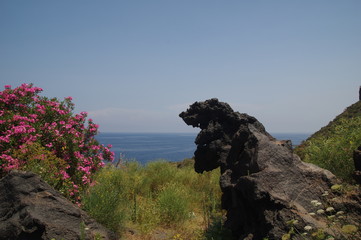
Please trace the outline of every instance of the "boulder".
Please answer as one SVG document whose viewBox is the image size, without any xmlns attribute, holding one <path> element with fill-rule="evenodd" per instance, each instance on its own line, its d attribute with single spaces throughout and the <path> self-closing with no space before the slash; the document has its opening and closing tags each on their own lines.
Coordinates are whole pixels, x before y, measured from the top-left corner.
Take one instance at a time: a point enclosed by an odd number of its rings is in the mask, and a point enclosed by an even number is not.
<svg viewBox="0 0 361 240">
<path fill-rule="evenodd" d="M 305 229 L 324 229 L 329 235 L 336 236 L 341 235 L 340 231 L 327 227 L 329 220 L 326 214 L 315 216 L 316 211 L 322 208 L 325 212 L 327 207 L 333 206 L 331 201 L 337 201 L 337 208 L 332 211 L 340 210 L 345 204 L 337 198 L 330 188 L 339 182 L 333 174 L 312 164 L 302 162 L 298 156 L 293 153 L 292 143 L 288 140 L 280 141 L 274 138 L 267 132 L 262 124 L 254 117 L 236 112 L 226 103 L 220 102 L 216 99 L 211 99 L 203 102 L 196 102 L 179 115 L 186 124 L 202 129 L 195 140 L 197 147 L 195 154 L 195 171 L 200 173 L 204 171 L 209 171 L 219 167 L 221 172 L 220 184 L 222 191 L 222 207 L 227 210 L 227 219 L 224 225 L 232 230 L 235 239 L 288 239 L 286 234 L 293 235 L 293 239 L 303 239 L 301 233 L 305 232 L 304 227 L 309 226 Z M 357 224 L 361 221 L 360 214 L 359 194 L 355 199 L 348 201 L 349 207 L 353 205 L 354 218 L 350 218 L 350 224 Z"/>
<path fill-rule="evenodd" d="M 37 175 L 31 172 L 13 171 L 0 180 L 0 239 L 18 239 L 20 240 L 35 239 L 49 240 L 54 239 L 58 240 L 91 239 L 116 239 L 115 234 L 109 231 L 94 220 L 78 207 L 70 202 L 46 183 Z"/>
</svg>

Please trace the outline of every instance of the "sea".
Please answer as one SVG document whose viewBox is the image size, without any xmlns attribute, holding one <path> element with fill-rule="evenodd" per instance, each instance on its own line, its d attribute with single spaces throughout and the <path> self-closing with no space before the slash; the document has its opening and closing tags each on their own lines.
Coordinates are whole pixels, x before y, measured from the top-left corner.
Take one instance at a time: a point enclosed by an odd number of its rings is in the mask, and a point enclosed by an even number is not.
<svg viewBox="0 0 361 240">
<path fill-rule="evenodd" d="M 170 161 L 172 162 L 181 161 L 187 158 L 192 158 L 196 149 L 195 140 L 197 133 L 99 133 L 96 137 L 100 144 L 104 144 L 106 146 L 110 143 L 112 146 L 111 151 L 115 152 L 115 162 L 118 162 L 120 158 L 123 161 L 137 161 L 143 165 L 151 161 L 160 160 Z M 307 139 L 311 135 L 304 133 L 271 133 L 272 136 L 280 140 L 291 140 L 294 147 L 295 146 L 299 145 L 302 141 Z"/>
</svg>

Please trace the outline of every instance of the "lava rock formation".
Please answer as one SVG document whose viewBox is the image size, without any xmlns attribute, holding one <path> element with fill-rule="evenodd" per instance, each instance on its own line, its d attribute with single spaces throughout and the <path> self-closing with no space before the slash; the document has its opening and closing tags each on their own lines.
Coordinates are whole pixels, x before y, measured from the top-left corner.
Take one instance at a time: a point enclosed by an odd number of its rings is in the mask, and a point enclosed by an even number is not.
<svg viewBox="0 0 361 240">
<path fill-rule="evenodd" d="M 311 201 L 317 201 L 321 203 L 325 201 L 325 193 L 330 194 L 329 198 L 335 199 L 330 189 L 338 181 L 331 172 L 308 163 L 302 162 L 298 156 L 294 154 L 291 141 L 278 141 L 269 134 L 261 123 L 254 117 L 236 112 L 226 103 L 220 102 L 216 99 L 211 99 L 203 102 L 196 102 L 179 115 L 187 125 L 202 129 L 195 140 L 197 147 L 195 153 L 195 171 L 199 173 L 220 167 L 221 172 L 220 185 L 223 193 L 222 198 L 222 207 L 227 210 L 227 219 L 224 225 L 231 229 L 236 239 L 280 239 L 286 234 L 290 232 L 291 227 L 296 229 L 300 232 L 304 232 L 304 227 L 308 225 L 315 229 L 324 229 L 334 236 L 338 234 L 331 229 L 327 230 L 327 219 L 314 217 L 310 213 L 315 211 L 315 207 Z M 356 200 L 348 203 L 356 208 L 356 224 L 360 219 L 361 205 Z M 293 227 L 289 224 L 294 222 L 298 222 Z M 298 239 L 295 235 L 293 239 Z"/>
</svg>

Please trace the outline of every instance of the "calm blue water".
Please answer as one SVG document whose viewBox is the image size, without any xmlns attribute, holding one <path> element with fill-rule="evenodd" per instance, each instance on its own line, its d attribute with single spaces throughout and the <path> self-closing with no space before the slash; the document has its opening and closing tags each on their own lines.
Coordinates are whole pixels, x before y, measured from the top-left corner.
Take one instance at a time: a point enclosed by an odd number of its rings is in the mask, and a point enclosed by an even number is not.
<svg viewBox="0 0 361 240">
<path fill-rule="evenodd" d="M 194 141 L 197 133 L 101 133 L 96 136 L 96 138 L 100 143 L 105 145 L 112 144 L 113 146 L 111 150 L 115 153 L 116 161 L 118 160 L 121 154 L 124 160 L 136 160 L 141 163 L 144 164 L 150 161 L 161 159 L 169 161 L 180 161 L 186 158 L 191 158 L 196 148 Z M 310 134 L 303 134 L 299 133 L 293 134 L 278 134 L 276 133 L 271 135 L 276 138 L 282 140 L 290 139 L 294 145 L 298 145 L 302 141 L 308 138 Z"/>
</svg>

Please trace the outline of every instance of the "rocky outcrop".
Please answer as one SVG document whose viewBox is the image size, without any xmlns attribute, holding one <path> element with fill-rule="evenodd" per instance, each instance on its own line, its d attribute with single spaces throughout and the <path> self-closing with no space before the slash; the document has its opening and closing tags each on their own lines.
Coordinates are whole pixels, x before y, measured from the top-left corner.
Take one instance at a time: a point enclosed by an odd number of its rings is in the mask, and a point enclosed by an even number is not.
<svg viewBox="0 0 361 240">
<path fill-rule="evenodd" d="M 46 240 L 55 239 L 71 240 L 78 239 L 94 239 L 99 236 L 102 239 L 116 239 L 115 235 L 103 227 L 92 219 L 83 211 L 63 197 L 35 174 L 29 172 L 13 171 L 0 180 L 0 239 L 19 239 L 17 240 L 38 239 Z"/>
<path fill-rule="evenodd" d="M 332 201 L 338 201 L 336 205 L 340 208 L 345 205 L 331 192 L 331 188 L 338 180 L 328 171 L 311 164 L 302 162 L 298 156 L 293 154 L 292 143 L 288 141 L 278 141 L 269 134 L 261 123 L 254 117 L 236 112 L 227 104 L 214 99 L 203 102 L 196 102 L 186 111 L 179 114 L 185 123 L 201 129 L 195 141 L 197 148 L 195 152 L 195 171 L 199 172 L 208 171 L 220 167 L 221 173 L 220 185 L 223 193 L 222 200 L 222 207 L 227 210 L 226 227 L 231 229 L 236 239 L 279 239 L 288 234 L 293 234 L 293 239 L 302 238 L 300 234 L 294 234 L 305 232 L 304 227 L 308 229 L 325 229 L 330 235 L 335 236 L 342 233 L 336 230 L 327 228 L 328 221 L 326 208 L 332 206 Z M 361 208 L 357 199 L 348 201 L 349 206 L 354 206 L 355 217 L 351 224 L 357 224 L 360 219 Z M 321 209 L 325 212 L 315 216 L 315 212 Z"/>
<path fill-rule="evenodd" d="M 358 149 L 354 150 L 353 155 L 353 157 L 355 169 L 353 176 L 355 180 L 358 184 L 361 184 L 361 146 L 359 146 Z"/>
</svg>

